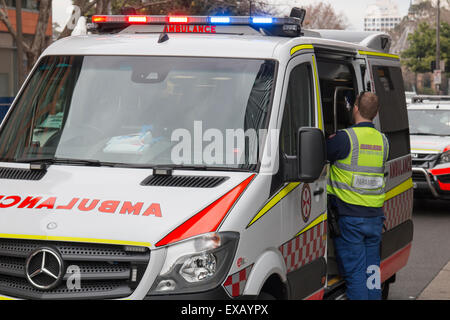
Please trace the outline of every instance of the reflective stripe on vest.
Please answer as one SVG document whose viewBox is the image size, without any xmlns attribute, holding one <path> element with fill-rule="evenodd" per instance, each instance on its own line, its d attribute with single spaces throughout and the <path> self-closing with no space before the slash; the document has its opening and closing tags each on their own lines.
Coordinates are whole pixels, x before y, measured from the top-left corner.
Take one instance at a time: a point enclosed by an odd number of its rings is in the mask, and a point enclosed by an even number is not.
<svg viewBox="0 0 450 320">
<path fill-rule="evenodd" d="M 344 130 L 348 135 L 352 146 L 348 158 L 336 161 L 331 167 L 327 190 L 328 192 L 337 196 L 343 201 L 352 204 L 369 207 L 382 207 L 384 202 L 385 194 L 385 183 L 384 178 L 385 164 L 387 160 L 389 147 L 388 142 L 385 136 L 374 128 L 368 127 L 357 127 Z"/>
</svg>

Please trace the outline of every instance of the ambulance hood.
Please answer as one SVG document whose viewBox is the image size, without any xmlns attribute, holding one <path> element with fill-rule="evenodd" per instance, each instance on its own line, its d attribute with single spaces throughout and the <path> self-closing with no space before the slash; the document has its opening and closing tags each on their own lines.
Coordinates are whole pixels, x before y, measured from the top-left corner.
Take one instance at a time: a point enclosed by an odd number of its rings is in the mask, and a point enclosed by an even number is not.
<svg viewBox="0 0 450 320">
<path fill-rule="evenodd" d="M 440 136 L 425 136 L 411 135 L 410 139 L 411 143 L 411 149 L 412 153 L 441 153 L 446 147 L 450 145 L 450 137 Z"/>
<path fill-rule="evenodd" d="M 213 188 L 199 188 L 142 186 L 141 182 L 152 174 L 152 170 L 97 167 L 85 167 L 53 165 L 49 167 L 44 177 L 38 181 L 0 179 L 0 237 L 19 237 L 37 239 L 80 241 L 106 240 L 112 243 L 134 243 L 154 247 L 156 243 L 177 227 L 248 178 L 251 173 L 239 172 L 175 171 L 174 175 L 183 175 L 198 176 L 202 175 L 228 177 L 225 181 Z"/>
</svg>

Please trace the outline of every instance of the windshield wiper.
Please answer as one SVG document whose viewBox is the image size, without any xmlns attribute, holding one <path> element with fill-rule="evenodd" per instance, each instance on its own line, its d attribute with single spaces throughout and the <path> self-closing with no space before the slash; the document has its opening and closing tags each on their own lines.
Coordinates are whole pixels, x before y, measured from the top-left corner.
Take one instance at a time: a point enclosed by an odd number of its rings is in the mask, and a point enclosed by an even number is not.
<svg viewBox="0 0 450 320">
<path fill-rule="evenodd" d="M 23 163 L 33 163 L 56 164 L 60 164 L 77 165 L 94 166 L 98 167 L 103 166 L 108 166 L 113 167 L 117 165 L 114 163 L 102 162 L 98 160 L 73 159 L 69 158 L 58 158 L 52 157 L 54 158 L 40 158 L 30 159 L 24 158 L 20 159 L 16 159 L 16 162 Z"/>
<path fill-rule="evenodd" d="M 250 170 L 241 168 L 225 167 L 219 167 L 200 165 L 158 165 L 160 166 L 155 166 L 155 168 L 159 168 L 177 170 L 188 170 L 209 171 L 242 171 L 247 172 Z"/>
<path fill-rule="evenodd" d="M 427 136 L 450 136 L 450 134 L 444 134 L 428 133 L 410 133 L 410 135 L 414 135 Z"/>
<path fill-rule="evenodd" d="M 410 135 L 415 135 L 430 136 L 437 136 L 437 134 L 431 133 L 424 133 L 418 132 L 416 133 L 410 133 Z"/>
<path fill-rule="evenodd" d="M 53 163 L 55 159 L 53 158 L 35 158 L 29 159 L 31 158 L 20 158 L 13 160 L 18 163 Z"/>
<path fill-rule="evenodd" d="M 34 159 L 25 158 L 15 159 L 15 162 L 22 163 L 44 164 L 48 165 L 55 164 L 62 164 L 88 166 L 100 167 L 104 166 L 111 167 L 134 168 L 139 169 L 158 169 L 181 170 L 209 171 L 238 171 L 247 172 L 253 170 L 241 168 L 223 167 L 214 167 L 202 165 L 163 165 L 141 164 L 113 163 L 115 162 L 104 162 L 97 160 L 76 159 L 64 158 L 32 158 Z"/>
</svg>

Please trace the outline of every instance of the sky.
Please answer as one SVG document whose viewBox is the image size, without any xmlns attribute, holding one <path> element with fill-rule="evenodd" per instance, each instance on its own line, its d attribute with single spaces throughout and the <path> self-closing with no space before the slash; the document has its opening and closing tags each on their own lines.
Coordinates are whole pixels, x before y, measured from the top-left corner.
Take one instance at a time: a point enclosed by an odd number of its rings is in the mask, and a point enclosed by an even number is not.
<svg viewBox="0 0 450 320">
<path fill-rule="evenodd" d="M 339 14 L 343 14 L 348 17 L 349 25 L 349 29 L 354 30 L 363 30 L 363 20 L 367 6 L 375 2 L 375 0 L 265 0 L 286 13 L 289 13 L 291 7 L 295 6 L 299 7 L 310 4 L 322 2 L 326 2 L 331 4 Z M 70 15 L 71 10 L 69 8 L 72 2 L 71 0 L 53 0 L 53 21 L 58 23 L 59 25 L 64 26 Z M 410 0 L 393 0 L 398 6 L 401 16 L 406 15 L 410 4 Z"/>
</svg>

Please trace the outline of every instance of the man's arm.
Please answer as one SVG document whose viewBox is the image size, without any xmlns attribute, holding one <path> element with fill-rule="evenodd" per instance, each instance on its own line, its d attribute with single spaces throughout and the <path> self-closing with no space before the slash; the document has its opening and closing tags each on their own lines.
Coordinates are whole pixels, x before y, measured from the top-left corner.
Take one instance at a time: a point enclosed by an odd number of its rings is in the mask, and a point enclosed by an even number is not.
<svg viewBox="0 0 450 320">
<path fill-rule="evenodd" d="M 349 137 L 345 131 L 339 131 L 335 134 L 330 136 L 327 140 L 327 160 L 333 163 L 339 160 L 347 158 L 350 152 L 351 148 Z"/>
</svg>

